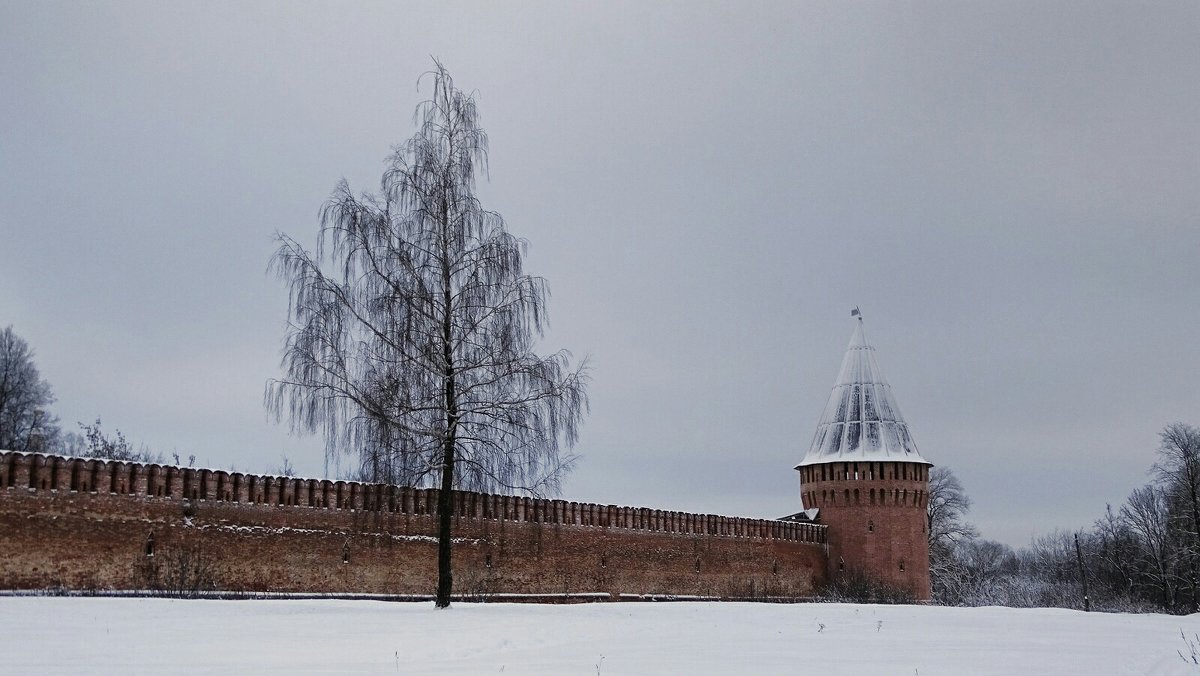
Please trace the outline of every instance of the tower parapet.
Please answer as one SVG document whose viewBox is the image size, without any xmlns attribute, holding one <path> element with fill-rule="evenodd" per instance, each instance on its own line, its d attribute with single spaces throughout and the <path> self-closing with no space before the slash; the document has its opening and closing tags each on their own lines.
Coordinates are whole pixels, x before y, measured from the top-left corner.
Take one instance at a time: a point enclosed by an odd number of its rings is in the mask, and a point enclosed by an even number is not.
<svg viewBox="0 0 1200 676">
<path fill-rule="evenodd" d="M 933 465 L 921 456 L 895 401 L 891 387 L 883 377 L 872 348 L 866 339 L 860 314 L 839 373 L 807 454 L 796 468 L 801 474 L 801 500 L 805 509 L 817 509 L 817 521 L 829 526 L 829 575 L 861 573 L 890 586 L 905 589 L 922 601 L 930 598 L 929 560 L 926 509 L 928 497 L 928 469 Z"/>
</svg>

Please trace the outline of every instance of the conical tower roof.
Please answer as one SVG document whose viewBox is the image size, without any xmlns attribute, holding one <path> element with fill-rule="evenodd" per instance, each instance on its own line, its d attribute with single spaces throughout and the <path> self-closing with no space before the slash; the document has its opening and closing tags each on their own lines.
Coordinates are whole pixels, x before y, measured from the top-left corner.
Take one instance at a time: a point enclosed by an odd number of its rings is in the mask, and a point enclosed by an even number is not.
<svg viewBox="0 0 1200 676">
<path fill-rule="evenodd" d="M 840 372 L 820 420 L 809 451 L 797 468 L 820 463 L 850 461 L 899 461 L 931 464 L 921 456 L 897 405 L 891 388 L 884 378 L 875 357 L 875 350 L 866 341 L 861 314 L 859 316 L 842 363 Z"/>
</svg>

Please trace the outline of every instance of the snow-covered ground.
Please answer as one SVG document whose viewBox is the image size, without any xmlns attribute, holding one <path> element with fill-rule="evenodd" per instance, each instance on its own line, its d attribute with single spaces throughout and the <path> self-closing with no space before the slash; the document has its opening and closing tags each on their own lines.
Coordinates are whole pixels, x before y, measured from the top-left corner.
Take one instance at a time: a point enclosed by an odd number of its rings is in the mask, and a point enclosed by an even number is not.
<svg viewBox="0 0 1200 676">
<path fill-rule="evenodd" d="M 459 604 L 441 613 L 428 604 L 325 600 L 189 601 L 154 599 L 0 597 L 0 673 L 207 673 L 236 674 L 368 673 L 643 674 L 737 673 L 909 675 L 1018 674 L 1200 674 L 1200 668 L 1181 659 L 1179 652 L 1192 656 L 1181 632 L 1199 644 L 1200 616 L 1092 614 L 1055 609 L 957 608 L 831 604 L 776 605 L 731 603 L 602 603 L 577 605 Z"/>
</svg>

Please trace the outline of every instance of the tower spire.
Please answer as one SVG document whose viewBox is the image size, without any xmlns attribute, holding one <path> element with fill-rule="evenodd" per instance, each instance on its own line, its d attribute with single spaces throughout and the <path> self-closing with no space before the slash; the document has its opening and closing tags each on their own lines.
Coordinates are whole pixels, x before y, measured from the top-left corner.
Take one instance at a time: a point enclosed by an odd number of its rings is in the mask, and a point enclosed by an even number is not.
<svg viewBox="0 0 1200 676">
<path fill-rule="evenodd" d="M 875 356 L 875 349 L 867 342 L 861 310 L 855 306 L 850 315 L 858 320 L 846 349 L 839 373 L 819 422 L 808 452 L 798 467 L 825 462 L 848 461 L 896 461 L 928 463 L 920 454 L 897 404 L 891 387 L 883 376 Z"/>
</svg>

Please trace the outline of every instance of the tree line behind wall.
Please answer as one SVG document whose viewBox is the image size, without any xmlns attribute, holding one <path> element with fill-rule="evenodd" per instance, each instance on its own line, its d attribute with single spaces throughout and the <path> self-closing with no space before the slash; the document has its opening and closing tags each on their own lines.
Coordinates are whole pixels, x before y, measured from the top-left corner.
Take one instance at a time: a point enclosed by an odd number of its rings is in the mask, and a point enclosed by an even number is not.
<svg viewBox="0 0 1200 676">
<path fill-rule="evenodd" d="M 1111 611 L 1196 613 L 1200 594 L 1200 428 L 1176 422 L 1163 428 L 1156 462 L 1151 469 L 1152 481 L 1134 491 L 1120 507 L 1109 506 L 1090 528 L 1073 533 L 1057 531 L 1034 540 L 1030 545 L 1019 549 L 981 538 L 964 517 L 971 504 L 960 482 L 947 468 L 936 468 L 931 476 L 930 522 L 931 574 L 934 600 L 940 604 L 965 606 L 996 605 L 1019 607 L 1057 607 Z"/>
</svg>

